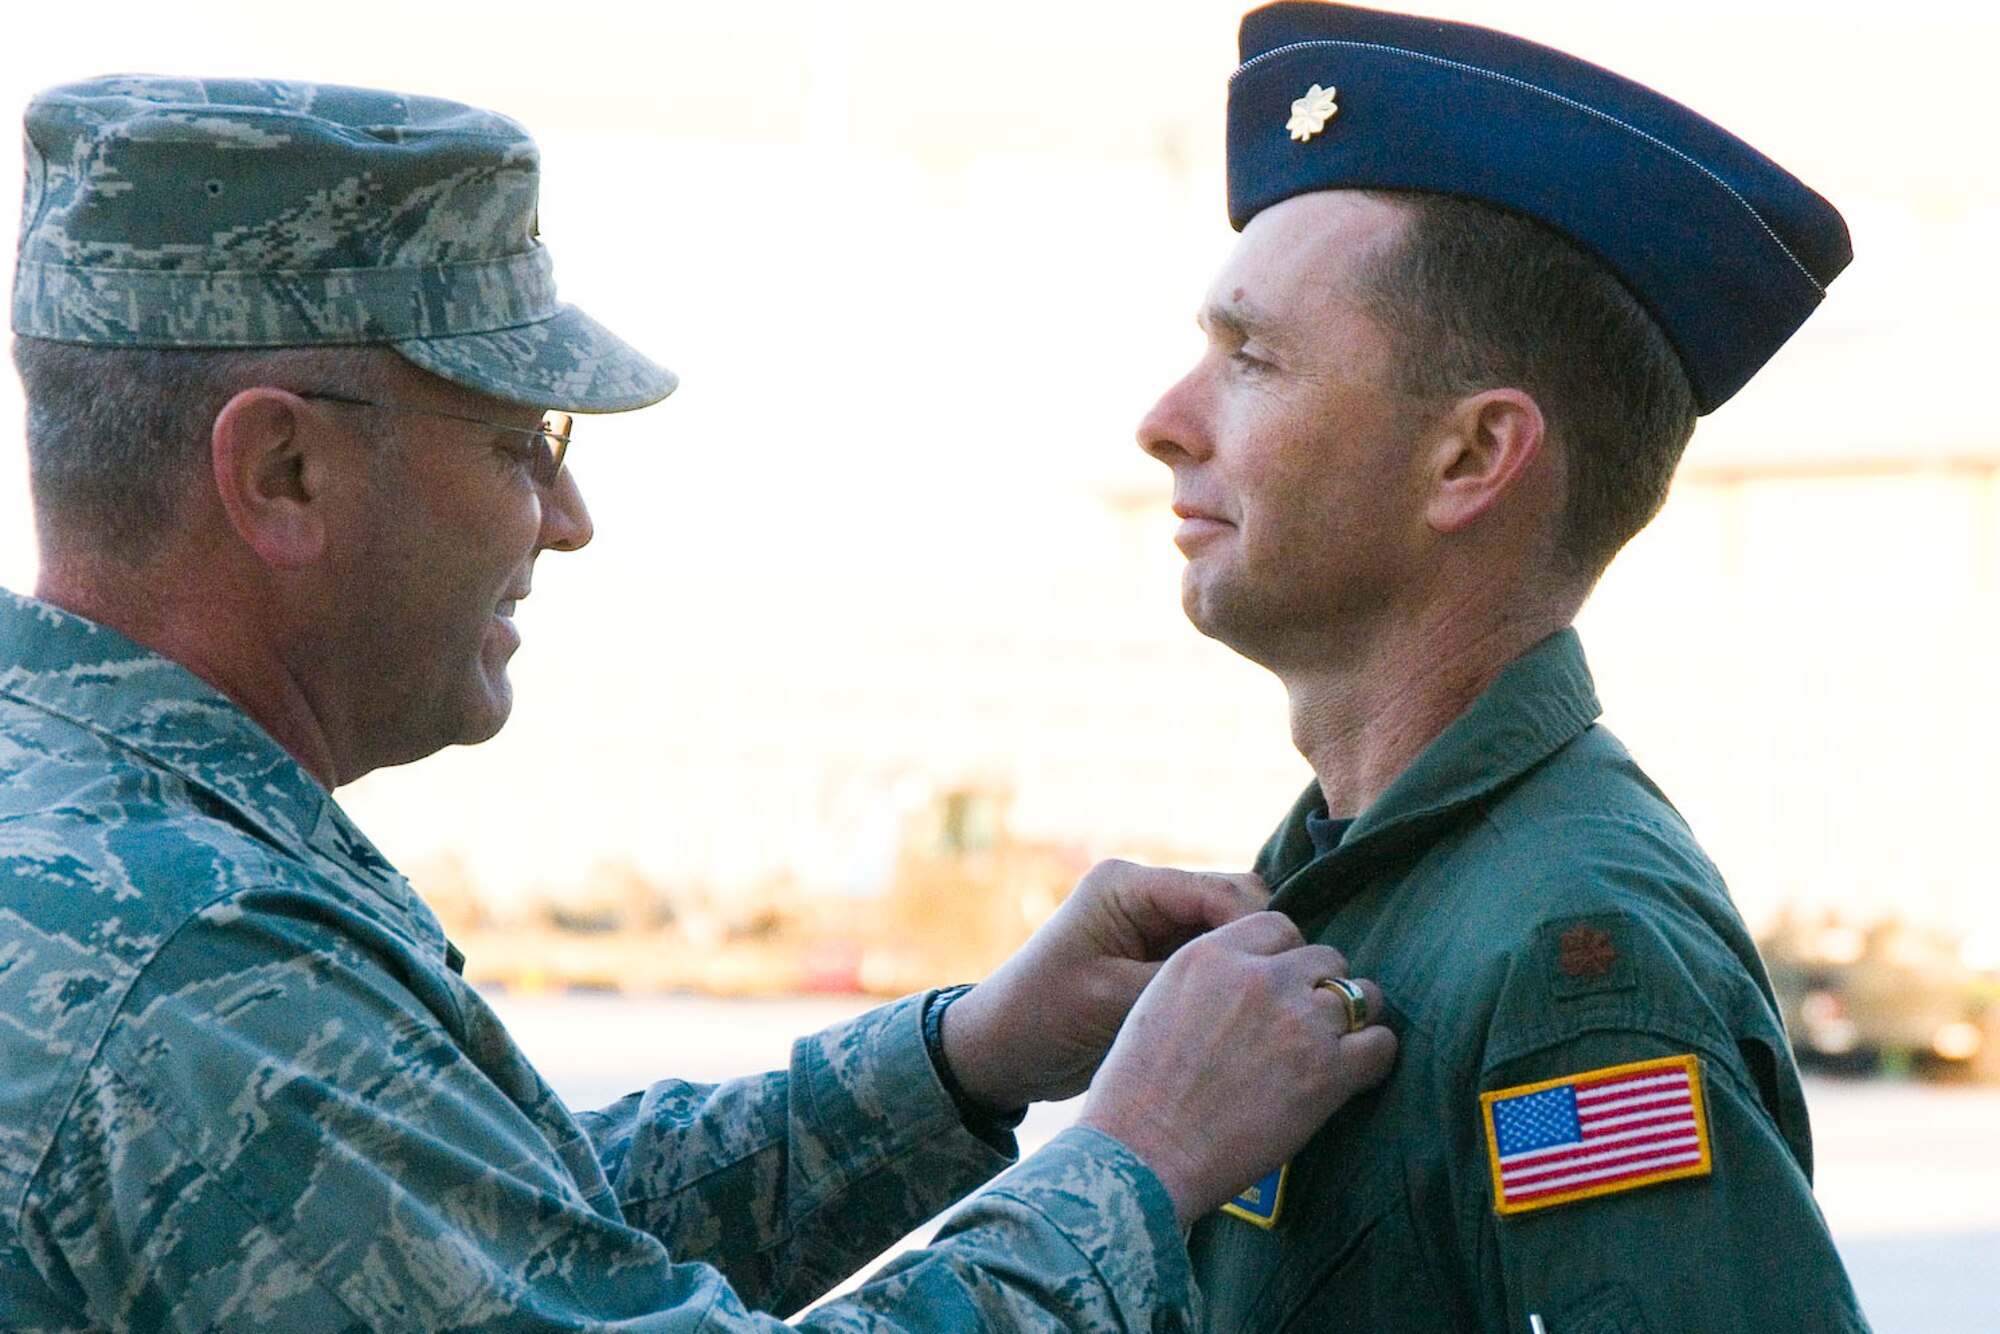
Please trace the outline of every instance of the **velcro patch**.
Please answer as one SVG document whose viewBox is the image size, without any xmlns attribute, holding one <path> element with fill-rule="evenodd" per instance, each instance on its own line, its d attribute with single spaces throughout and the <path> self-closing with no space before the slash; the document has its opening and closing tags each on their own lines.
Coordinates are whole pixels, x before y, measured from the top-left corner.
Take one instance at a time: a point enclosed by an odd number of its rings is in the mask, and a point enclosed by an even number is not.
<svg viewBox="0 0 2000 1334">
<path fill-rule="evenodd" d="M 1568 1001 L 1599 993 L 1629 990 L 1638 985 L 1638 972 L 1632 951 L 1633 924 L 1621 913 L 1599 913 L 1567 917 L 1543 923 L 1537 933 L 1537 953 L 1542 974 L 1549 979 L 1553 996 Z"/>
<path fill-rule="evenodd" d="M 1223 1212 L 1266 1229 L 1275 1228 L 1282 1203 L 1289 1163 L 1273 1170 L 1222 1207 Z"/>
<path fill-rule="evenodd" d="M 1691 1054 L 1611 1067 L 1480 1095 L 1497 1213 L 1507 1216 L 1713 1171 L 1698 1057 Z"/>
</svg>

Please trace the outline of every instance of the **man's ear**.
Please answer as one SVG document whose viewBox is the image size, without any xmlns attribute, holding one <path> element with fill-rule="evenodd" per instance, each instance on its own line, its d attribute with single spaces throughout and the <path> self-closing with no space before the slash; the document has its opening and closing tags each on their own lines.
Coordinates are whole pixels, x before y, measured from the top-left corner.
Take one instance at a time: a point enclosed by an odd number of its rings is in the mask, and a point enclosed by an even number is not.
<svg viewBox="0 0 2000 1334">
<path fill-rule="evenodd" d="M 1431 495 L 1426 507 L 1426 519 L 1433 529 L 1442 533 L 1460 532 L 1485 516 L 1517 485 L 1543 451 L 1547 424 L 1534 398 L 1517 388 L 1497 388 L 1463 398 L 1441 420 L 1435 440 Z"/>
<path fill-rule="evenodd" d="M 326 545 L 325 487 L 329 472 L 328 448 L 299 398 L 278 388 L 260 387 L 239 392 L 224 405 L 214 421 L 211 437 L 212 469 L 219 500 L 235 532 L 266 564 L 279 569 L 297 569 L 320 557 Z"/>
</svg>

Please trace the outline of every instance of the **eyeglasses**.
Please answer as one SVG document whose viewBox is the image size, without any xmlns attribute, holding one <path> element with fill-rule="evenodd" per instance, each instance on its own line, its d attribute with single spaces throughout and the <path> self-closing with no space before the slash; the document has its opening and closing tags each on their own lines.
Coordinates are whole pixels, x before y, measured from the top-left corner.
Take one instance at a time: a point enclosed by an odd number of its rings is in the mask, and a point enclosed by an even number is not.
<svg viewBox="0 0 2000 1334">
<path fill-rule="evenodd" d="M 537 485 L 545 489 L 554 485 L 560 474 L 573 431 L 574 419 L 570 414 L 558 411 L 547 412 L 538 428 L 519 427 L 443 411 L 392 404 L 329 393 L 301 392 L 295 395 L 303 399 L 417 415 L 426 415 L 484 426 L 491 429 L 530 437 L 535 443 L 535 452 L 529 461 L 530 472 Z"/>
</svg>

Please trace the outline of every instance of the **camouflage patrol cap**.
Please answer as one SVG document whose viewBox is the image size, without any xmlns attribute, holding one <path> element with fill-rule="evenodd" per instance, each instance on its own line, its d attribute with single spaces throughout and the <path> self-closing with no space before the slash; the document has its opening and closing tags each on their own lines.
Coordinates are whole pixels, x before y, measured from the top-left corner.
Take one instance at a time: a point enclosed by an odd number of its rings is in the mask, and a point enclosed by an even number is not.
<svg viewBox="0 0 2000 1334">
<path fill-rule="evenodd" d="M 448 101 L 376 90 L 272 81 L 113 76 L 46 90 L 26 110 L 25 193 L 11 325 L 22 336 L 111 347 L 254 348 L 331 344 L 387 344 L 420 367 L 466 387 L 509 401 L 576 412 L 622 411 L 656 402 L 675 389 L 676 378 L 556 295 L 550 258 L 537 238 L 538 153 L 526 131 L 507 117 Z"/>
</svg>

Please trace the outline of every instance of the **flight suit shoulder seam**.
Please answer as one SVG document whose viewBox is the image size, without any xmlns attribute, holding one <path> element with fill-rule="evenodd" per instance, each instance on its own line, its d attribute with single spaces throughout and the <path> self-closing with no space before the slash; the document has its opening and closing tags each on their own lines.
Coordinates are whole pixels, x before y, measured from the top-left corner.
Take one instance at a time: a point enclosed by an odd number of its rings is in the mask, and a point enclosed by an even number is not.
<svg viewBox="0 0 2000 1334">
<path fill-rule="evenodd" d="M 1480 1084 L 1487 1085 L 1496 1072 L 1506 1067 L 1589 1037 L 1604 1035 L 1627 1035 L 1654 1039 L 1668 1045 L 1687 1049 L 1688 1053 L 1702 1057 L 1707 1068 L 1727 1071 L 1732 1081 L 1743 1091 L 1757 1096 L 1745 1070 L 1740 1069 L 1740 1057 L 1731 1041 L 1717 1042 L 1714 1037 L 1690 1037 L 1688 1028 L 1651 1022 L 1614 1022 L 1608 1018 L 1598 1022 L 1590 1022 L 1568 1030 L 1557 1036 L 1499 1049 L 1490 1049 L 1480 1066 Z"/>
</svg>

